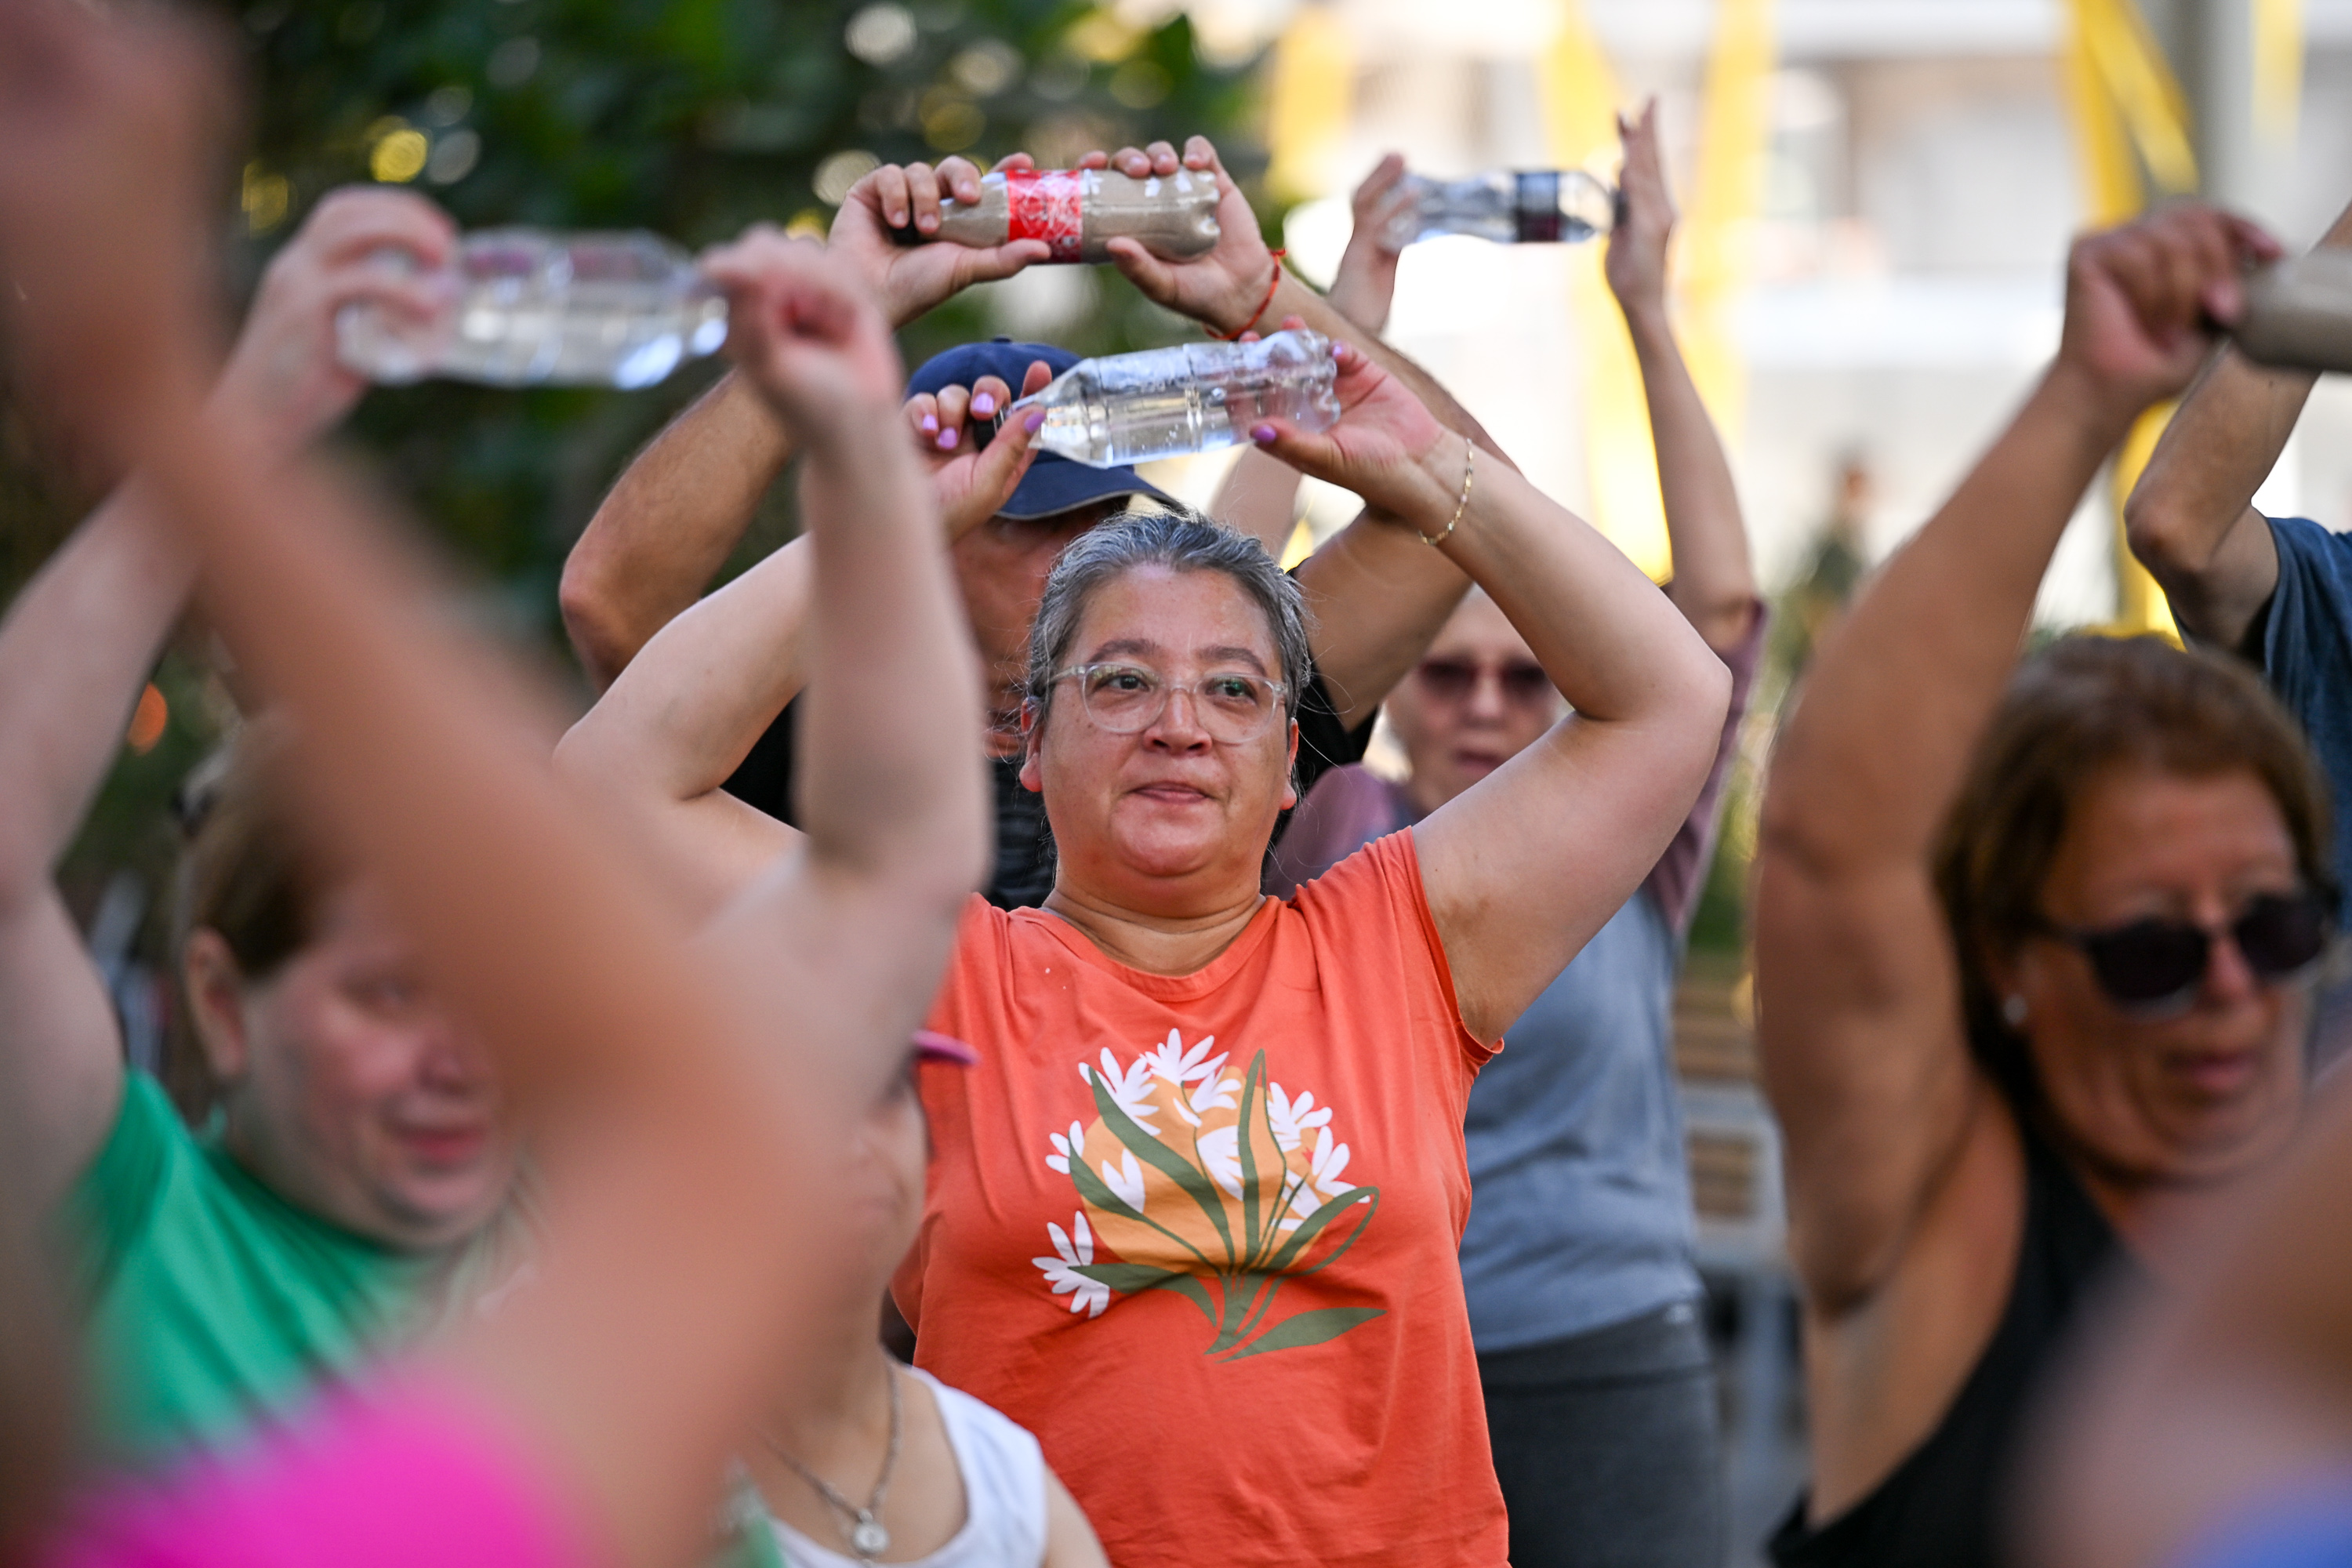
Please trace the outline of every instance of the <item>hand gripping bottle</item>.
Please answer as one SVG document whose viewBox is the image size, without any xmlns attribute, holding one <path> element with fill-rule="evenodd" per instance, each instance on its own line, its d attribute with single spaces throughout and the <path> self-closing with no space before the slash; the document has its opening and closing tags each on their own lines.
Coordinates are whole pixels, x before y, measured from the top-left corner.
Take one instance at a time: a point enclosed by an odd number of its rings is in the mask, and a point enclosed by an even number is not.
<svg viewBox="0 0 2352 1568">
<path fill-rule="evenodd" d="M 2237 347 L 2248 359 L 2273 367 L 2339 372 L 2352 371 L 2352 249 L 2324 248 L 2277 262 L 2254 273 L 2247 279 L 2245 313 L 2231 333 Z"/>
<path fill-rule="evenodd" d="M 991 247 L 1024 238 L 1042 239 L 1050 246 L 1052 261 L 1097 263 L 1109 259 L 1105 243 L 1115 237 L 1134 237 L 1154 255 L 1171 260 L 1202 255 L 1217 244 L 1221 232 L 1215 214 L 1220 194 L 1213 175 L 1181 170 L 1172 175 L 1135 179 L 1108 170 L 992 173 L 982 177 L 981 201 L 970 206 L 950 199 L 942 204 L 940 228 L 928 237 L 909 226 L 893 232 L 905 244 L 940 240 L 978 247 Z"/>
<path fill-rule="evenodd" d="M 1381 237 L 1386 247 L 1393 252 L 1414 241 L 1451 234 L 1468 234 L 1497 243 L 1578 242 L 1612 231 L 1618 198 L 1610 186 L 1580 169 L 1558 171 L 1495 172 L 1445 184 L 1409 174 L 1402 184 L 1418 200 L 1393 219 Z"/>
<path fill-rule="evenodd" d="M 713 353 L 726 338 L 727 306 L 681 247 L 650 233 L 553 233 L 508 227 L 464 236 L 450 266 L 429 280 L 442 295 L 443 308 L 430 322 L 404 320 L 364 300 L 344 307 L 337 318 L 338 353 L 344 364 L 376 382 L 398 384 L 439 376 L 498 385 L 566 384 L 643 387 L 664 379 L 684 358 Z M 378 260 L 394 268 L 414 266 L 404 251 L 386 250 Z"/>
<path fill-rule="evenodd" d="M 1250 429 L 1265 418 L 1283 418 L 1309 432 L 1328 429 L 1341 416 L 1330 341 L 1311 331 L 1291 329 L 1254 342 L 1199 343 L 1082 361 L 1006 412 L 1007 420 L 1041 407 L 1046 416 L 1034 439 L 1041 448 L 1093 467 L 1105 468 L 1212 450 L 1248 441 Z"/>
</svg>

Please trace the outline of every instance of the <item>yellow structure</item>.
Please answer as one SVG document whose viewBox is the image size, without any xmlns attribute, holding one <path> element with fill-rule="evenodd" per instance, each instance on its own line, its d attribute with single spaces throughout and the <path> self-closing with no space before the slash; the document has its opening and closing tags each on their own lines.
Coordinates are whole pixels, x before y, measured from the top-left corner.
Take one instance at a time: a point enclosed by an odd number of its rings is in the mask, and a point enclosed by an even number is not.
<svg viewBox="0 0 2352 1568">
<path fill-rule="evenodd" d="M 1345 27 L 1326 5 L 1303 4 L 1285 29 L 1274 50 L 1267 108 L 1267 135 L 1271 159 L 1266 181 L 1278 200 L 1296 201 L 1318 196 L 1328 187 L 1328 163 L 1342 142 L 1353 107 L 1354 47 Z"/>
<path fill-rule="evenodd" d="M 2125 221 L 2146 207 L 2151 184 L 2158 195 L 2189 195 L 2199 184 L 2187 101 L 2133 0 L 2068 0 L 2068 28 L 2061 66 L 2091 223 L 2098 227 Z M 2118 588 L 2116 630 L 2127 636 L 2154 631 L 2178 638 L 2174 620 L 2161 590 L 2130 552 L 2123 536 L 2122 508 L 2173 410 L 2168 403 L 2142 415 L 2116 459 L 2111 473 L 2115 533 L 2112 546 Z"/>
<path fill-rule="evenodd" d="M 1718 0 L 1717 24 L 1708 62 L 1696 174 L 1680 226 L 1675 273 L 1679 336 L 1699 389 L 1727 443 L 1737 443 L 1744 415 L 1745 369 L 1737 348 L 1734 312 L 1748 277 L 1748 235 L 1760 207 L 1770 124 L 1769 92 L 1775 60 L 1771 0 Z M 1595 524 L 1654 579 L 1662 580 L 1672 571 L 1646 405 L 1630 339 L 1602 275 L 1603 250 L 1592 246 L 1572 258 L 1572 304 L 1581 348 L 1589 481 Z M 1614 116 L 1629 104 L 1578 0 L 1561 0 L 1559 31 L 1539 67 L 1550 155 L 1557 166 L 1613 165 L 1617 139 Z"/>
</svg>

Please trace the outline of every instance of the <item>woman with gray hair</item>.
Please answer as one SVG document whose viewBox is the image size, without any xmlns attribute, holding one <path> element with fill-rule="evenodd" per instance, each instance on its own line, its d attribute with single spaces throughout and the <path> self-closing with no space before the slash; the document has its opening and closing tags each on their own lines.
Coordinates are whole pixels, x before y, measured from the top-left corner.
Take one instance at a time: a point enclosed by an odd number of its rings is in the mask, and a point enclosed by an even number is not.
<svg viewBox="0 0 2352 1568">
<path fill-rule="evenodd" d="M 1297 592 L 1255 542 L 1192 514 L 1125 515 L 1085 535 L 1056 563 L 1034 626 L 1022 783 L 1042 794 L 1058 853 L 1054 891 L 1041 910 L 969 905 L 930 1026 L 974 1045 L 978 1065 L 922 1075 L 936 1152 L 921 1229 L 895 1289 L 926 1368 L 1030 1427 L 1123 1568 L 1192 1563 L 1501 1565 L 1507 1543 L 1455 1255 L 1470 1197 L 1461 1130 L 1469 1085 L 1507 1026 L 1642 881 L 1687 813 L 1708 770 L 1727 698 L 1727 672 L 1675 607 L 1606 542 L 1502 465 L 1485 465 L 1396 380 L 1348 348 L 1336 350 L 1342 420 L 1318 436 L 1268 423 L 1252 435 L 1286 462 L 1360 493 L 1377 516 L 1417 532 L 1488 590 L 1575 710 L 1510 764 L 1409 830 L 1375 842 L 1283 900 L 1259 892 L 1265 849 L 1291 786 L 1307 625 Z M 769 657 L 793 628 L 762 616 L 758 569 L 665 627 L 607 694 L 604 722 L 638 725 L 640 744 L 674 748 L 655 772 L 703 787 L 649 804 L 656 819 L 685 826 L 714 883 L 745 881 L 785 847 L 779 827 L 717 791 L 741 736 L 718 733 L 728 669 Z M 873 1473 L 826 1478 L 854 1496 Z"/>
</svg>

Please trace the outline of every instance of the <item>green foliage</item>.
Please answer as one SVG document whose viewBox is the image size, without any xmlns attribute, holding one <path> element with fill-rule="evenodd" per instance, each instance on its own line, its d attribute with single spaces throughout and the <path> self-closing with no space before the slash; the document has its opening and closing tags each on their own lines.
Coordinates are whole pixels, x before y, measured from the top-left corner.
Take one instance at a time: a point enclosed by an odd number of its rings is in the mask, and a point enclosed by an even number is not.
<svg viewBox="0 0 2352 1568">
<path fill-rule="evenodd" d="M 365 178 L 386 135 L 411 131 L 425 139 L 417 188 L 444 204 L 464 226 L 647 227 L 695 247 L 730 237 L 751 222 L 830 222 L 818 175 L 828 157 L 858 151 L 887 163 L 1030 151 L 1050 165 L 1091 147 L 1206 131 L 1247 170 L 1255 157 L 1234 136 L 1250 105 L 1245 77 L 1201 63 L 1185 17 L 1140 32 L 1078 0 L 921 0 L 906 5 L 751 0 L 442 0 L 438 3 L 295 5 L 263 0 L 242 14 L 261 105 L 245 201 L 255 223 L 254 269 L 329 188 Z M 510 595 L 518 618 L 553 630 L 553 584 L 562 556 L 626 457 L 716 374 L 703 365 L 654 393 L 551 390 L 520 393 L 434 384 L 373 394 L 354 420 L 354 434 L 422 515 Z M 1174 325 L 1113 277 L 1087 319 L 1059 335 L 1084 353 L 1168 341 Z M 997 329 L 982 307 L 966 300 L 910 328 L 903 344 L 909 363 Z M 782 496 L 745 549 L 756 556 L 790 531 Z"/>
</svg>

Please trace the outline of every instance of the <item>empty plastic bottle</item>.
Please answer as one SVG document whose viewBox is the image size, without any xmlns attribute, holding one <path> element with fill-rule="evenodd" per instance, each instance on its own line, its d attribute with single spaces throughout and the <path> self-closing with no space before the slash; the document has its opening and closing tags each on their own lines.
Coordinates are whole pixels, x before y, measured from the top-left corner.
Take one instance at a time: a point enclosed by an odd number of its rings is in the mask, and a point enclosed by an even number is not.
<svg viewBox="0 0 2352 1568">
<path fill-rule="evenodd" d="M 464 236 L 449 266 L 433 279 L 443 307 L 429 322 L 401 318 L 363 300 L 343 308 L 337 319 L 338 353 L 343 363 L 379 383 L 405 384 L 436 375 L 498 385 L 601 384 L 632 389 L 660 382 L 684 359 L 714 352 L 726 338 L 726 304 L 681 247 L 649 233 L 556 233 L 507 227 Z M 404 269 L 415 265 L 405 251 L 385 250 L 379 264 Z"/>
<path fill-rule="evenodd" d="M 1034 440 L 1042 448 L 1097 468 L 1201 452 L 1244 443 L 1254 426 L 1266 418 L 1282 418 L 1312 432 L 1330 427 L 1342 412 L 1335 390 L 1336 367 L 1329 340 L 1311 331 L 1292 329 L 1255 342 L 1192 344 L 1082 361 L 1006 412 L 1008 420 L 1042 407 L 1046 417 Z"/>
<path fill-rule="evenodd" d="M 1213 176 L 1181 170 L 1173 175 L 1134 179 L 1113 171 L 993 172 L 982 178 L 982 200 L 970 206 L 951 199 L 943 203 L 939 230 L 926 237 L 910 226 L 894 232 L 903 244 L 938 240 L 986 248 L 1024 238 L 1043 239 L 1051 247 L 1053 261 L 1095 263 L 1108 259 L 1108 240 L 1131 237 L 1160 258 L 1180 259 L 1202 254 L 1216 244 L 1222 233 L 1215 214 L 1220 194 Z"/>
<path fill-rule="evenodd" d="M 2246 311 L 2231 333 L 2238 348 L 2250 359 L 2271 366 L 2328 372 L 2352 372 L 2352 249 L 2323 248 L 2261 268 L 2247 279 Z"/>
<path fill-rule="evenodd" d="M 1416 240 L 1463 233 L 1499 243 L 1579 242 L 1610 231 L 1613 225 L 1618 196 L 1609 185 L 1580 169 L 1559 171 L 1494 172 L 1448 183 L 1408 174 L 1402 184 L 1418 200 L 1391 221 L 1382 238 L 1389 249 L 1397 250 Z"/>
</svg>

